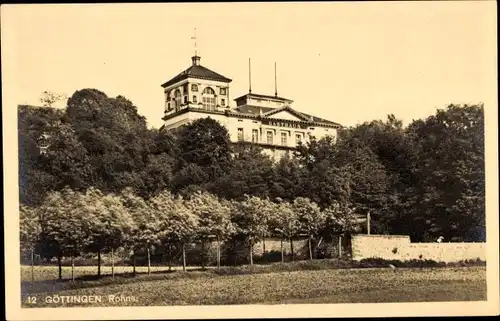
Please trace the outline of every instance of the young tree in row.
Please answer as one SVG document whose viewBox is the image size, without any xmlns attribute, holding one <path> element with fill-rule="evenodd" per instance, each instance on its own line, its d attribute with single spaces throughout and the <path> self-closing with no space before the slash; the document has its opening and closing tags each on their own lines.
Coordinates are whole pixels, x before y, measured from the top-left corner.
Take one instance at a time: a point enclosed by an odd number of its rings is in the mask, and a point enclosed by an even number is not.
<svg viewBox="0 0 500 321">
<path fill-rule="evenodd" d="M 151 206 L 158 220 L 159 225 L 158 242 L 169 249 L 169 270 L 171 269 L 172 247 L 180 244 L 182 248 L 183 260 L 183 271 L 186 267 L 185 244 L 193 239 L 196 232 L 197 224 L 197 218 L 185 204 L 183 198 L 175 198 L 169 191 L 164 191 L 151 199 Z"/>
<path fill-rule="evenodd" d="M 220 242 L 224 240 L 234 233 L 234 228 L 231 222 L 230 215 L 230 209 L 226 202 L 221 202 L 215 195 L 205 192 L 195 192 L 186 203 L 187 208 L 198 218 L 198 226 L 196 235 L 202 246 L 202 252 L 205 254 L 206 243 L 211 239 L 216 239 L 217 243 L 217 266 L 220 267 Z M 202 267 L 205 268 L 205 259 L 202 257 Z"/>
<path fill-rule="evenodd" d="M 52 192 L 48 194 L 42 206 L 39 208 L 42 222 L 41 229 L 41 240 L 44 244 L 44 252 L 50 256 L 54 255 L 58 258 L 59 279 L 62 279 L 62 257 L 66 255 L 70 256 L 72 260 L 72 280 L 74 277 L 74 269 L 73 258 L 83 252 L 87 247 L 92 245 L 93 239 L 91 235 L 93 227 L 91 214 L 86 211 L 92 209 L 93 204 L 89 204 L 85 196 L 68 188 L 64 188 L 61 192 Z"/>
<path fill-rule="evenodd" d="M 309 254 L 311 261 L 313 258 L 312 240 L 318 235 L 321 230 L 323 226 L 325 221 L 323 213 L 320 209 L 316 203 L 310 201 L 308 198 L 299 197 L 294 200 L 293 204 L 293 208 L 296 213 L 298 219 L 299 225 L 299 231 L 304 234 L 308 236 Z"/>
<path fill-rule="evenodd" d="M 85 195 L 86 201 L 86 206 L 82 209 L 88 213 L 87 220 L 91 227 L 92 235 L 92 241 L 88 249 L 90 252 L 97 252 L 98 258 L 98 276 L 101 276 L 101 253 L 111 252 L 113 261 L 114 250 L 126 243 L 128 237 L 133 229 L 134 223 L 130 214 L 125 208 L 120 198 L 113 194 L 104 195 L 101 191 L 94 189 L 88 189 Z"/>
<path fill-rule="evenodd" d="M 281 202 L 276 204 L 274 213 L 271 217 L 269 224 L 270 229 L 273 234 L 279 236 L 281 240 L 281 261 L 284 262 L 284 249 L 283 244 L 284 240 L 289 240 L 291 246 L 291 250 L 292 260 L 294 259 L 294 253 L 293 242 L 292 238 L 298 233 L 298 220 L 297 215 L 292 206 L 289 202 Z"/>
<path fill-rule="evenodd" d="M 136 196 L 131 188 L 128 188 L 123 190 L 120 196 L 122 203 L 127 210 L 129 212 L 134 223 L 127 242 L 132 249 L 133 271 L 133 275 L 136 276 L 136 256 L 137 252 L 146 248 L 147 254 L 147 258 L 148 274 L 150 274 L 150 248 L 152 244 L 158 244 L 159 220 L 155 214 L 156 214 L 144 199 L 138 196 Z"/>
<path fill-rule="evenodd" d="M 248 195 L 244 201 L 236 203 L 232 216 L 232 220 L 236 228 L 236 232 L 244 237 L 248 244 L 249 248 L 249 255 L 250 265 L 253 265 L 253 245 L 257 242 L 265 237 L 269 233 L 268 226 L 269 221 L 275 210 L 275 206 L 267 199 L 262 199 L 258 197 L 248 197 Z"/>
<path fill-rule="evenodd" d="M 32 282 L 34 282 L 34 261 L 35 249 L 40 241 L 41 227 L 39 218 L 35 209 L 21 204 L 20 207 L 20 217 L 19 221 L 20 227 L 20 245 L 21 249 L 24 253 L 29 252 L 31 261 L 31 272 Z"/>
</svg>

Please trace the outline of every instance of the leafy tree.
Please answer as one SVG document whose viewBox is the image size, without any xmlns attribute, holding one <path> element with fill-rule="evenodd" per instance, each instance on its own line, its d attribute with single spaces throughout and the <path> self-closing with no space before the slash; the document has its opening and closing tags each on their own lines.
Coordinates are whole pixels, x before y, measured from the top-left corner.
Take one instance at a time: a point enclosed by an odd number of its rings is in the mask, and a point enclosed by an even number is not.
<svg viewBox="0 0 500 321">
<path fill-rule="evenodd" d="M 413 206 L 414 188 L 420 178 L 414 174 L 414 169 L 416 162 L 416 156 L 417 150 L 412 142 L 408 138 L 403 127 L 402 122 L 393 115 L 389 115 L 385 121 L 379 120 L 364 123 L 348 129 L 342 132 L 342 137 L 344 141 L 356 141 L 361 142 L 375 154 L 379 164 L 379 170 L 375 170 L 380 173 L 380 166 L 384 167 L 387 190 L 384 202 L 384 215 L 376 215 L 376 221 L 379 226 L 378 230 L 396 234 L 400 234 L 404 232 L 406 226 L 412 226 L 411 222 L 403 220 L 402 213 L 406 213 L 411 211 Z"/>
<path fill-rule="evenodd" d="M 274 181 L 273 162 L 268 156 L 263 154 L 261 149 L 253 145 L 237 145 L 233 147 L 233 158 L 231 164 L 228 168 L 227 174 L 216 180 L 211 190 L 221 197 L 229 199 L 243 199 L 245 195 L 249 195 L 261 197 L 269 197 L 269 184 Z"/>
<path fill-rule="evenodd" d="M 230 164 L 231 159 L 230 155 L 229 135 L 227 129 L 217 121 L 211 118 L 202 118 L 196 120 L 182 128 L 179 133 L 178 146 L 180 153 L 180 161 L 186 163 L 193 163 L 203 167 L 208 167 L 215 166 L 215 168 L 223 168 Z"/>
<path fill-rule="evenodd" d="M 247 196 L 246 199 L 238 203 L 232 215 L 232 221 L 236 228 L 236 233 L 242 235 L 249 244 L 249 254 L 250 264 L 253 265 L 253 245 L 258 241 L 264 238 L 269 233 L 268 224 L 275 210 L 275 206 L 267 199 L 262 199 L 256 196 L 250 197 Z"/>
<path fill-rule="evenodd" d="M 284 254 L 283 243 L 284 239 L 288 240 L 290 241 L 292 258 L 292 260 L 294 256 L 293 249 L 293 243 L 292 238 L 296 236 L 299 230 L 299 224 L 297 214 L 296 212 L 290 203 L 285 201 L 282 201 L 275 205 L 274 213 L 270 217 L 269 228 L 273 234 L 279 236 L 281 239 L 281 259 L 284 263 Z"/>
<path fill-rule="evenodd" d="M 60 124 L 57 132 L 53 133 L 50 138 L 50 143 L 44 154 L 40 155 L 38 164 L 40 168 L 54 178 L 51 189 L 60 190 L 66 186 L 75 189 L 83 189 L 92 185 L 92 181 L 94 174 L 93 169 L 90 165 L 90 158 L 85 147 L 81 144 L 70 126 L 66 124 Z"/>
<path fill-rule="evenodd" d="M 309 246 L 309 256 L 312 261 L 313 258 L 312 239 L 319 234 L 325 222 L 325 219 L 322 212 L 319 207 L 316 203 L 310 201 L 308 198 L 299 197 L 294 200 L 293 205 L 293 209 L 297 215 L 299 226 L 299 231 L 309 236 L 308 242 Z"/>
<path fill-rule="evenodd" d="M 59 269 L 59 279 L 62 279 L 62 271 L 61 260 L 63 256 L 69 255 L 72 259 L 83 252 L 85 248 L 92 244 L 91 232 L 94 227 L 92 221 L 87 213 L 87 203 L 83 195 L 68 188 L 64 188 L 61 192 L 56 191 L 49 193 L 40 208 L 41 232 L 41 240 L 45 246 L 43 253 L 47 256 L 57 256 Z M 74 274 L 72 268 L 72 279 Z"/>
<path fill-rule="evenodd" d="M 79 140 L 90 156 L 89 164 L 93 167 L 95 174 L 91 185 L 107 192 L 118 192 L 129 186 L 137 190 L 145 190 L 142 179 L 143 171 L 149 152 L 149 148 L 152 144 L 152 136 L 148 129 L 145 118 L 137 113 L 137 108 L 128 100 L 122 96 L 114 98 L 107 97 L 105 93 L 95 89 L 83 89 L 74 93 L 68 100 L 68 106 L 66 110 L 67 118 Z"/>
<path fill-rule="evenodd" d="M 170 156 L 166 153 L 156 155 L 148 154 L 145 166 L 142 172 L 141 176 L 144 188 L 141 194 L 149 198 L 159 193 L 164 190 L 171 190 L 173 183 L 173 169 L 175 165 L 175 159 Z"/>
<path fill-rule="evenodd" d="M 228 131 L 225 127 L 215 120 L 210 118 L 202 118 L 180 128 L 177 134 L 177 146 L 179 153 L 178 163 L 175 170 L 179 172 L 180 178 L 176 178 L 176 191 L 181 190 L 193 182 L 188 177 L 196 177 L 203 181 L 194 183 L 200 185 L 211 184 L 218 178 L 224 175 L 231 163 L 231 151 Z M 202 172 L 206 175 L 191 175 L 195 168 L 200 168 L 195 172 Z M 186 176 L 186 168 L 188 168 Z"/>
<path fill-rule="evenodd" d="M 451 105 L 445 110 L 438 110 L 436 114 L 420 121 L 415 121 L 408 127 L 408 134 L 415 145 L 418 152 L 414 175 L 420 178 L 416 185 L 412 218 L 416 229 L 410 235 L 415 239 L 421 240 L 422 236 L 428 239 L 435 239 L 439 236 L 444 236 L 445 240 L 485 241 L 484 178 L 484 118 L 483 105 Z"/>
<path fill-rule="evenodd" d="M 216 239 L 218 246 L 218 266 L 220 266 L 220 242 L 222 241 L 234 233 L 234 227 L 231 222 L 230 209 L 225 202 L 220 202 L 216 196 L 207 192 L 196 192 L 186 201 L 186 206 L 198 219 L 198 226 L 196 235 L 202 246 L 204 252 L 206 244 L 210 239 Z M 205 259 L 202 260 L 203 267 L 205 267 Z"/>
<path fill-rule="evenodd" d="M 29 251 L 31 255 L 31 266 L 32 282 L 34 282 L 34 260 L 35 250 L 40 241 L 41 229 L 41 223 L 37 214 L 36 209 L 20 204 L 20 218 L 19 222 L 20 226 L 20 240 L 21 250 L 24 252 Z"/>
<path fill-rule="evenodd" d="M 333 200 L 343 203 L 347 203 L 352 195 L 351 194 L 352 177 L 348 168 L 350 160 L 342 163 L 340 155 L 342 150 L 331 136 L 327 136 L 317 141 L 313 140 L 305 145 L 300 145 L 296 154 L 297 159 L 303 170 L 302 179 L 303 190 L 300 195 L 311 199 L 323 208 L 327 207 Z"/>
<path fill-rule="evenodd" d="M 182 195 L 189 197 L 194 191 L 199 190 L 206 190 L 206 185 L 209 180 L 209 173 L 206 172 L 203 167 L 193 163 L 191 163 L 182 168 L 175 173 L 173 184 L 174 184 L 174 191 Z"/>
<path fill-rule="evenodd" d="M 130 214 L 125 208 L 121 200 L 118 196 L 111 194 L 104 195 L 101 191 L 91 188 L 86 191 L 85 198 L 85 204 L 84 208 L 88 214 L 87 219 L 92 229 L 91 237 L 92 241 L 87 250 L 98 253 L 98 276 L 101 276 L 101 253 L 106 252 L 112 252 L 127 242 L 128 237 L 134 229 L 134 222 Z"/>
<path fill-rule="evenodd" d="M 47 192 L 52 189 L 57 178 L 43 169 L 40 163 L 40 157 L 41 151 L 38 145 L 41 138 L 47 134 L 57 133 L 63 117 L 63 113 L 61 110 L 52 108 L 40 108 L 22 105 L 18 107 L 18 141 L 19 147 L 18 151 L 19 167 L 19 174 L 20 202 L 27 205 L 34 206 L 41 204 Z"/>
<path fill-rule="evenodd" d="M 136 251 L 146 248 L 148 261 L 148 274 L 150 274 L 150 250 L 151 246 L 159 243 L 158 237 L 159 233 L 159 219 L 156 215 L 156 213 L 144 199 L 136 195 L 135 194 L 132 188 L 126 188 L 121 192 L 120 197 L 122 204 L 129 213 L 133 221 L 132 229 L 129 236 L 125 244 L 129 245 L 132 249 L 133 269 L 133 275 L 136 276 Z"/>
<path fill-rule="evenodd" d="M 168 247 L 170 256 L 169 265 L 169 270 L 171 267 L 172 247 L 176 245 L 181 245 L 183 257 L 183 269 L 186 270 L 186 261 L 185 244 L 193 240 L 197 231 L 198 219 L 199 218 L 192 213 L 190 208 L 186 206 L 184 200 L 181 198 L 175 198 L 169 191 L 165 191 L 155 196 L 151 201 L 152 207 L 160 221 L 158 238 L 160 242 Z"/>
<path fill-rule="evenodd" d="M 273 168 L 274 172 L 274 180 L 270 182 L 271 195 L 288 201 L 292 201 L 297 197 L 305 194 L 307 189 L 304 189 L 305 182 L 307 181 L 306 172 L 301 168 L 301 164 L 296 157 L 292 157 L 288 154 L 285 154 L 277 163 Z"/>
<path fill-rule="evenodd" d="M 354 212 L 352 208 L 344 205 L 337 202 L 333 202 L 332 204 L 323 211 L 324 220 L 323 235 L 340 234 L 353 231 L 355 218 L 354 216 Z"/>
</svg>

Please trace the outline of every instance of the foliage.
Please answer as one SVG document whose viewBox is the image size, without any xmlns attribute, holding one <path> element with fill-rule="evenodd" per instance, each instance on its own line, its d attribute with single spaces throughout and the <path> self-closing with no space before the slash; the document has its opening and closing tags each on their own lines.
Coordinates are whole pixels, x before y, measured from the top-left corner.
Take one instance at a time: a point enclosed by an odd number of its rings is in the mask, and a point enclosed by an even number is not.
<svg viewBox="0 0 500 321">
<path fill-rule="evenodd" d="M 316 203 L 310 201 L 308 198 L 299 197 L 294 200 L 292 206 L 297 216 L 298 221 L 299 231 L 309 236 L 317 236 L 324 224 L 325 220 L 324 214 Z"/>
<path fill-rule="evenodd" d="M 142 247 L 146 244 L 176 242 L 194 237 L 204 242 L 213 237 L 224 239 L 237 233 L 251 239 L 274 233 L 286 238 L 302 233 L 314 235 L 351 231 L 353 212 L 371 212 L 373 233 L 409 234 L 414 241 L 431 241 L 442 235 L 448 241 L 485 241 L 484 105 L 451 105 L 426 119 L 416 120 L 406 127 L 394 115 L 340 130 L 337 138 L 329 136 L 300 145 L 295 155 L 287 155 L 275 164 L 254 145 L 230 144 L 227 129 L 214 119 L 208 118 L 196 120 L 174 132 L 147 128 L 146 121 L 132 102 L 123 96 L 109 97 L 99 90 L 86 88 L 75 92 L 68 100 L 66 109 L 20 106 L 18 110 L 19 174 L 22 243 L 27 244 L 39 239 L 46 256 L 85 251 L 106 251 L 121 246 Z M 35 232 L 29 218 L 35 213 L 40 219 L 40 232 Z M 48 144 L 43 150 L 39 146 L 43 137 Z"/>
<path fill-rule="evenodd" d="M 234 227 L 231 221 L 230 212 L 230 208 L 226 202 L 222 202 L 214 195 L 207 192 L 201 192 L 197 191 L 187 200 L 185 204 L 188 210 L 197 217 L 198 224 L 196 237 L 203 242 L 216 237 L 222 240 L 228 237 L 234 233 Z"/>
<path fill-rule="evenodd" d="M 243 201 L 237 203 L 232 214 L 232 221 L 236 228 L 236 233 L 243 236 L 247 240 L 253 243 L 261 239 L 270 233 L 268 227 L 275 210 L 275 206 L 267 199 L 262 199 L 255 196 L 251 197 L 247 196 Z"/>
<path fill-rule="evenodd" d="M 284 201 L 279 203 L 275 206 L 275 210 L 272 214 L 270 220 L 270 227 L 272 234 L 279 236 L 283 238 L 289 239 L 297 235 L 299 229 L 299 225 L 297 213 L 289 202 Z"/>
<path fill-rule="evenodd" d="M 20 244 L 22 250 L 34 249 L 38 244 L 40 240 L 41 228 L 41 222 L 37 213 L 37 209 L 20 204 L 20 217 L 19 221 L 20 229 Z"/>
<path fill-rule="evenodd" d="M 67 98 L 68 97 L 64 94 L 57 93 L 49 91 L 44 91 L 41 95 L 40 97 L 40 101 L 44 107 L 52 107 L 55 102 L 62 100 Z"/>
</svg>

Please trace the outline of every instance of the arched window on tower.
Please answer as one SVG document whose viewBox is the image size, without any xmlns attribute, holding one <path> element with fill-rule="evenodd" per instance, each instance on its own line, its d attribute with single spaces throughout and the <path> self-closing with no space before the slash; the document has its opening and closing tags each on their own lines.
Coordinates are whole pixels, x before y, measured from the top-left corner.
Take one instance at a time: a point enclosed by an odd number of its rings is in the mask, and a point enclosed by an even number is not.
<svg viewBox="0 0 500 321">
<path fill-rule="evenodd" d="M 175 111 L 178 111 L 180 109 L 181 101 L 181 93 L 179 89 L 177 89 L 174 93 L 174 105 Z"/>
<path fill-rule="evenodd" d="M 215 92 L 212 88 L 208 87 L 203 90 L 202 99 L 202 101 L 204 109 L 214 111 L 216 106 L 216 99 Z"/>
</svg>

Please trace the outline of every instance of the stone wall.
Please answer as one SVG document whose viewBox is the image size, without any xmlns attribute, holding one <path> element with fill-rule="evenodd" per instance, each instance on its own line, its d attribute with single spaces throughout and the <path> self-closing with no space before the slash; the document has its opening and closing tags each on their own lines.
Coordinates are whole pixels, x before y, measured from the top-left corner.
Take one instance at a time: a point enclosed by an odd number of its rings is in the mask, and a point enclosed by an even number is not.
<svg viewBox="0 0 500 321">
<path fill-rule="evenodd" d="M 353 235 L 351 240 L 352 244 L 352 257 L 355 261 L 367 258 L 380 258 L 390 260 L 400 260 L 402 261 L 414 259 L 432 260 L 440 262 L 455 262 L 463 260 L 473 260 L 477 259 L 486 260 L 486 243 L 411 243 L 409 236 L 393 235 Z"/>
</svg>

